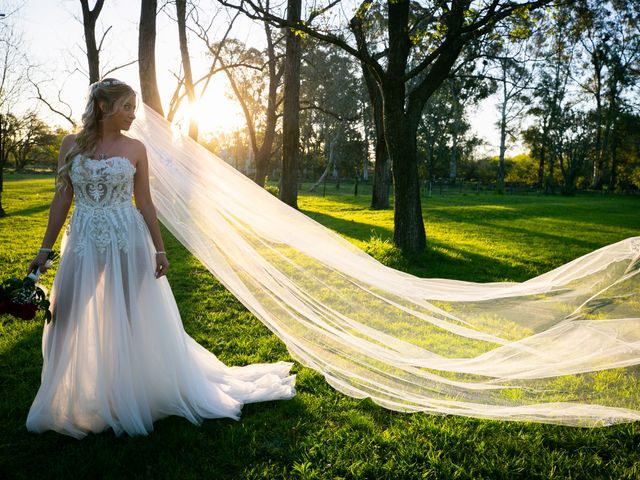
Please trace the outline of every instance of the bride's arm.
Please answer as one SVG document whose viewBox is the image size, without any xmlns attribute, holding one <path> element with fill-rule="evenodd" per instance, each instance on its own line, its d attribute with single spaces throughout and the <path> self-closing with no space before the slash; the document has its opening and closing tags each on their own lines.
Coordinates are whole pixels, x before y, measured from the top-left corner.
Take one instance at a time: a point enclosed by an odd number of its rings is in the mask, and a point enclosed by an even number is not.
<svg viewBox="0 0 640 480">
<path fill-rule="evenodd" d="M 140 211 L 150 232 L 153 243 L 156 249 L 156 269 L 155 273 L 156 277 L 160 277 L 166 274 L 169 266 L 166 254 L 164 251 L 164 244 L 162 239 L 156 212 L 151 196 L 150 192 L 148 172 L 148 161 L 145 148 L 143 144 L 139 142 L 139 155 L 137 155 L 136 170 L 134 181 L 134 196 L 136 206 Z"/>
<path fill-rule="evenodd" d="M 73 190 L 68 178 L 66 188 L 57 188 L 51 203 L 46 231 L 41 244 L 41 249 L 30 264 L 28 269 L 27 274 L 39 268 L 40 272 L 44 273 L 47 268 L 45 264 L 50 250 L 53 246 L 66 219 L 73 199 Z M 58 170 L 63 166 L 65 157 L 75 141 L 75 135 L 67 135 L 62 141 L 58 161 Z"/>
</svg>

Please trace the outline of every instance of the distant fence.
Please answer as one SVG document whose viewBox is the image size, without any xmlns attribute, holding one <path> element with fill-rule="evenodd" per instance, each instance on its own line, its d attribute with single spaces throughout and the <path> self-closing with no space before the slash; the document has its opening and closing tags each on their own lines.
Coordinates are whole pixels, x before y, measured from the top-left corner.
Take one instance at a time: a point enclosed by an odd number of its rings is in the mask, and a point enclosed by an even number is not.
<svg viewBox="0 0 640 480">
<path fill-rule="evenodd" d="M 420 183 L 421 195 L 424 199 L 433 196 L 483 194 L 498 194 L 497 184 L 472 180 L 459 180 L 452 182 L 448 180 L 425 181 Z M 372 195 L 372 180 L 355 182 L 353 178 L 339 180 L 332 179 L 317 186 L 313 192 L 309 191 L 315 183 L 306 181 L 299 184 L 299 189 L 301 193 L 321 196 L 332 195 Z M 507 195 L 545 195 L 544 191 L 535 186 L 520 184 L 505 184 L 502 194 Z M 609 195 L 613 193 L 606 190 L 577 190 L 575 194 L 586 195 Z M 614 192 L 617 195 L 640 196 L 640 191 L 632 189 Z M 558 195 L 562 193 L 561 186 L 556 186 L 554 194 Z"/>
</svg>

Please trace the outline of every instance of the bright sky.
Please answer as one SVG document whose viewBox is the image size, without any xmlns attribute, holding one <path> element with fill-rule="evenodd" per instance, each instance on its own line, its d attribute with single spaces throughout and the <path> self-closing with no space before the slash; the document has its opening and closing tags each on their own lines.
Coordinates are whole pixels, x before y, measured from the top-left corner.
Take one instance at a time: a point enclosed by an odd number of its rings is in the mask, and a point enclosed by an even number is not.
<svg viewBox="0 0 640 480">
<path fill-rule="evenodd" d="M 62 98 L 72 106 L 75 118 L 79 118 L 83 110 L 88 79 L 78 68 L 87 71 L 84 49 L 84 34 L 81 22 L 81 8 L 79 0 L 27 0 L 14 23 L 17 28 L 25 33 L 29 59 L 40 66 L 39 79 L 53 79 L 48 84 L 49 98 L 56 99 L 58 87 L 62 87 Z M 128 63 L 137 57 L 137 27 L 139 16 L 139 3 L 125 0 L 106 0 L 96 28 L 96 35 L 98 42 L 103 31 L 111 26 L 104 43 L 101 56 L 101 72 L 106 72 L 116 66 Z M 196 106 L 195 111 L 203 132 L 242 126 L 244 121 L 237 103 L 225 95 L 228 85 L 224 74 L 218 74 L 211 82 L 201 104 Z M 178 45 L 177 24 L 162 12 L 158 17 L 156 55 L 158 84 L 165 111 L 176 84 L 174 73 L 179 73 L 180 63 Z M 196 78 L 207 70 L 208 64 L 198 38 L 193 38 L 190 42 L 193 72 Z M 118 70 L 110 75 L 127 82 L 139 92 L 138 65 L 134 64 Z M 45 106 L 41 110 L 48 120 L 68 126 L 61 117 L 50 116 Z M 245 28 L 245 35 L 252 33 Z"/>
<path fill-rule="evenodd" d="M 72 106 L 74 117 L 79 118 L 83 109 L 88 78 L 76 69 L 87 70 L 86 64 L 80 0 L 26 0 L 18 15 L 12 21 L 18 30 L 24 32 L 25 38 L 24 46 L 31 61 L 40 65 L 38 78 L 51 80 L 48 84 L 49 98 L 56 98 L 58 89 L 62 87 L 62 98 Z M 99 41 L 102 32 L 111 26 L 104 43 L 100 69 L 105 72 L 111 68 L 134 60 L 137 56 L 137 26 L 139 18 L 139 2 L 128 0 L 106 0 L 96 28 L 96 35 Z M 239 106 L 230 98 L 226 77 L 222 73 L 215 76 L 204 97 L 196 109 L 201 132 L 239 128 L 245 124 Z M 177 24 L 165 14 L 159 13 L 157 23 L 156 67 L 160 92 L 165 110 L 175 87 L 176 80 L 172 72 L 178 73 L 180 65 Z M 497 154 L 498 134 L 495 124 L 497 117 L 494 99 L 488 99 L 471 117 L 474 131 L 490 145 L 488 151 Z M 200 40 L 192 36 L 189 41 L 192 64 L 195 79 L 204 72 L 208 66 Z M 253 26 L 247 21 L 236 22 L 235 37 L 250 43 L 262 42 L 263 33 L 259 27 Z M 110 74 L 139 89 L 137 63 Z M 60 117 L 50 115 L 44 106 L 41 111 L 47 120 L 69 127 Z M 169 13 L 174 14 L 172 6 Z"/>
</svg>

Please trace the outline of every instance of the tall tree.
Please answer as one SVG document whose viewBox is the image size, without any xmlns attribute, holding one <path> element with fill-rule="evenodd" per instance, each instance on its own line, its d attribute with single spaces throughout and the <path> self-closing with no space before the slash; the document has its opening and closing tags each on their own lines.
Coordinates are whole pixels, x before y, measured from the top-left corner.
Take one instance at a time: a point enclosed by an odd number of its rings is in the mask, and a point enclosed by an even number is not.
<svg viewBox="0 0 640 480">
<path fill-rule="evenodd" d="M 559 137 L 560 141 L 557 146 L 559 165 L 563 180 L 562 191 L 562 195 L 574 195 L 576 190 L 576 180 L 579 175 L 583 173 L 591 143 L 589 139 L 589 129 L 585 113 L 566 111 L 561 122 L 562 129 Z"/>
<path fill-rule="evenodd" d="M 17 127 L 17 118 L 13 113 L 24 96 L 27 73 L 29 66 L 24 55 L 20 50 L 22 43 L 22 37 L 10 23 L 5 23 L 0 30 L 0 218 L 8 215 L 2 205 L 2 200 L 4 180 L 4 169 L 9 158 L 10 153 L 14 147 L 12 136 Z"/>
<path fill-rule="evenodd" d="M 563 119 L 572 106 L 568 97 L 575 74 L 575 63 L 577 38 L 575 29 L 571 28 L 572 20 L 570 11 L 566 8 L 558 8 L 550 19 L 543 47 L 545 49 L 544 58 L 540 66 L 538 80 L 534 87 L 533 97 L 535 101 L 528 112 L 536 119 L 534 125 L 525 132 L 525 139 L 539 159 L 539 178 L 540 186 L 547 195 L 555 192 L 559 156 L 562 150 Z"/>
<path fill-rule="evenodd" d="M 258 1 L 250 0 L 218 0 L 223 4 L 242 10 L 252 18 L 265 18 L 279 25 L 296 29 L 339 46 L 371 67 L 383 100 L 384 135 L 392 165 L 395 192 L 394 213 L 394 243 L 407 252 L 422 251 L 427 243 L 421 209 L 417 162 L 416 135 L 423 108 L 430 97 L 449 74 L 464 47 L 492 30 L 497 23 L 514 14 L 525 16 L 527 12 L 549 4 L 552 0 L 539 0 L 517 3 L 510 1 L 490 0 L 475 2 L 471 0 L 412 2 L 408 0 L 386 1 L 387 39 L 385 62 L 379 61 L 368 42 L 361 42 L 354 47 L 341 35 L 313 28 L 308 21 L 304 23 L 265 12 Z M 356 11 L 356 16 L 366 16 L 373 2 L 364 0 Z M 316 17 L 340 2 L 333 0 L 323 7 L 314 7 Z"/>
<path fill-rule="evenodd" d="M 237 41 L 227 41 L 223 52 L 226 59 L 220 60 L 233 91 L 243 111 L 255 165 L 254 181 L 260 186 L 264 186 L 270 161 L 272 157 L 278 119 L 278 108 L 281 102 L 281 82 L 284 69 L 281 42 L 282 37 L 278 37 L 269 23 L 263 22 L 266 40 L 266 48 L 262 52 L 249 48 Z"/>
<path fill-rule="evenodd" d="M 184 84 L 187 94 L 190 108 L 194 105 L 196 98 L 191 67 L 186 30 L 186 0 L 176 0 L 177 22 L 178 26 L 180 50 L 182 66 L 184 74 Z M 198 124 L 195 118 L 191 117 L 189 120 L 189 136 L 197 141 L 198 137 Z"/>
<path fill-rule="evenodd" d="M 89 72 L 89 82 L 93 83 L 100 80 L 100 52 L 106 32 L 103 36 L 99 46 L 97 43 L 95 33 L 96 22 L 103 8 L 104 0 L 97 0 L 92 10 L 90 7 L 88 0 L 80 0 L 82 11 L 84 31 Z"/>
<path fill-rule="evenodd" d="M 286 47 L 284 73 L 283 136 L 283 143 L 282 156 L 283 154 L 280 200 L 297 209 L 297 196 L 299 176 L 298 168 L 300 152 L 299 142 L 300 76 L 301 46 L 301 34 L 294 28 L 288 28 L 286 32 Z M 301 0 L 287 0 L 287 21 L 293 27 L 299 23 L 301 18 Z"/>
<path fill-rule="evenodd" d="M 30 111 L 18 118 L 14 118 L 10 130 L 9 148 L 7 149 L 11 156 L 15 164 L 16 171 L 23 171 L 28 164 L 34 160 L 35 153 L 51 146 L 59 147 L 57 134 L 44 122 L 39 118 L 35 111 Z"/>
<path fill-rule="evenodd" d="M 470 135 L 471 125 L 468 119 L 467 111 L 477 105 L 479 101 L 489 96 L 494 90 L 493 83 L 485 80 L 482 75 L 474 75 L 472 64 L 460 65 L 455 74 L 446 80 L 430 98 L 425 107 L 418 130 L 417 145 L 419 158 L 424 160 L 424 171 L 423 178 L 433 182 L 436 177 L 448 177 L 450 182 L 455 182 L 457 178 L 461 176 L 461 161 L 466 160 L 477 140 L 474 136 Z"/>
<path fill-rule="evenodd" d="M 332 171 L 338 176 L 339 163 L 347 164 L 350 160 L 339 155 L 349 138 L 349 134 L 353 129 L 352 124 L 362 125 L 362 116 L 359 112 L 365 94 L 358 73 L 357 65 L 351 57 L 335 46 L 321 42 L 315 39 L 309 39 L 302 61 L 301 82 L 301 127 L 304 134 L 302 138 L 303 151 L 306 151 L 303 169 L 312 170 L 317 176 L 316 163 L 323 155 L 309 155 L 310 143 L 315 143 L 324 154 L 324 168 L 318 180 L 311 189 L 311 192 L 321 185 Z"/>
<path fill-rule="evenodd" d="M 193 90 L 187 88 L 184 70 L 182 75 L 175 75 L 178 81 L 169 103 L 166 117 L 168 121 L 172 122 L 185 99 L 189 100 L 189 92 L 194 93 L 191 102 L 196 101 L 205 94 L 213 77 L 227 68 L 234 67 L 238 65 L 220 66 L 219 61 L 220 56 L 239 13 L 227 21 L 225 30 L 220 40 L 215 41 L 210 38 L 210 33 L 219 10 L 214 11 L 212 17 L 206 19 L 202 19 L 202 11 L 198 8 L 197 4 L 191 3 L 188 17 L 193 27 L 187 28 L 185 11 L 184 37 L 186 41 L 186 29 L 192 30 L 204 44 L 208 51 L 207 56 L 210 61 L 207 71 L 195 80 L 191 72 Z M 189 60 L 189 70 L 191 70 L 190 56 L 187 49 L 186 53 Z M 207 13 L 211 13 L 211 9 L 207 9 Z"/>
<path fill-rule="evenodd" d="M 157 84 L 155 60 L 156 24 L 157 0 L 141 0 L 141 9 L 139 25 L 138 50 L 138 61 L 141 93 L 142 101 L 148 105 L 161 115 L 164 115 Z"/>
<path fill-rule="evenodd" d="M 501 193 L 504 189 L 505 169 L 505 158 L 507 146 L 507 138 L 515 138 L 516 132 L 519 128 L 519 122 L 528 106 L 528 98 L 527 93 L 533 82 L 533 71 L 527 67 L 527 59 L 517 55 L 507 55 L 495 57 L 499 72 L 498 80 L 499 110 L 499 119 L 498 123 L 500 134 L 499 157 L 497 179 L 497 188 Z"/>
<path fill-rule="evenodd" d="M 615 187 L 617 166 L 616 151 L 617 139 L 615 134 L 622 109 L 627 102 L 625 93 L 638 79 L 635 70 L 640 63 L 640 7 L 634 2 L 625 2 L 616 0 L 601 2 L 582 0 L 575 13 L 576 19 L 576 27 L 580 34 L 580 42 L 590 68 L 581 83 L 581 89 L 593 97 L 594 107 L 592 111 L 593 125 L 593 138 L 591 187 L 598 190 L 608 183 L 611 189 Z"/>
<path fill-rule="evenodd" d="M 391 208 L 389 198 L 392 180 L 391 173 L 391 162 L 389 157 L 384 133 L 383 104 L 382 94 L 376 81 L 375 71 L 371 65 L 360 59 L 363 78 L 369 98 L 374 129 L 374 176 L 372 190 L 372 195 L 370 207 L 375 210 Z M 363 23 L 364 15 L 355 15 L 350 22 L 350 28 L 353 33 L 360 48 L 368 48 Z M 382 22 L 383 16 L 378 11 L 378 15 L 371 15 L 374 21 Z M 383 50 L 373 55 L 377 59 L 382 57 L 387 53 Z M 377 32 L 382 33 L 383 29 L 381 27 Z M 377 5 L 373 8 L 380 9 Z"/>
</svg>

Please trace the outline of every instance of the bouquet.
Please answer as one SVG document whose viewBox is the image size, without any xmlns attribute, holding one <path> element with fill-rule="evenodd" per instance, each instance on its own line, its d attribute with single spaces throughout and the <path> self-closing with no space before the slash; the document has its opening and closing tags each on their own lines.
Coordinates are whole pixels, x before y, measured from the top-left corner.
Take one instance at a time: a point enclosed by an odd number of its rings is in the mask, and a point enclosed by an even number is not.
<svg viewBox="0 0 640 480">
<path fill-rule="evenodd" d="M 0 314 L 7 313 L 19 318 L 26 320 L 30 320 L 34 318 L 38 309 L 44 310 L 47 323 L 51 321 L 52 315 L 49 309 L 50 303 L 47 297 L 47 292 L 44 287 L 37 283 L 41 274 L 39 269 L 22 279 L 14 277 L 4 280 L 0 286 Z M 46 263 L 47 269 L 57 257 L 57 253 L 50 251 Z"/>
</svg>

